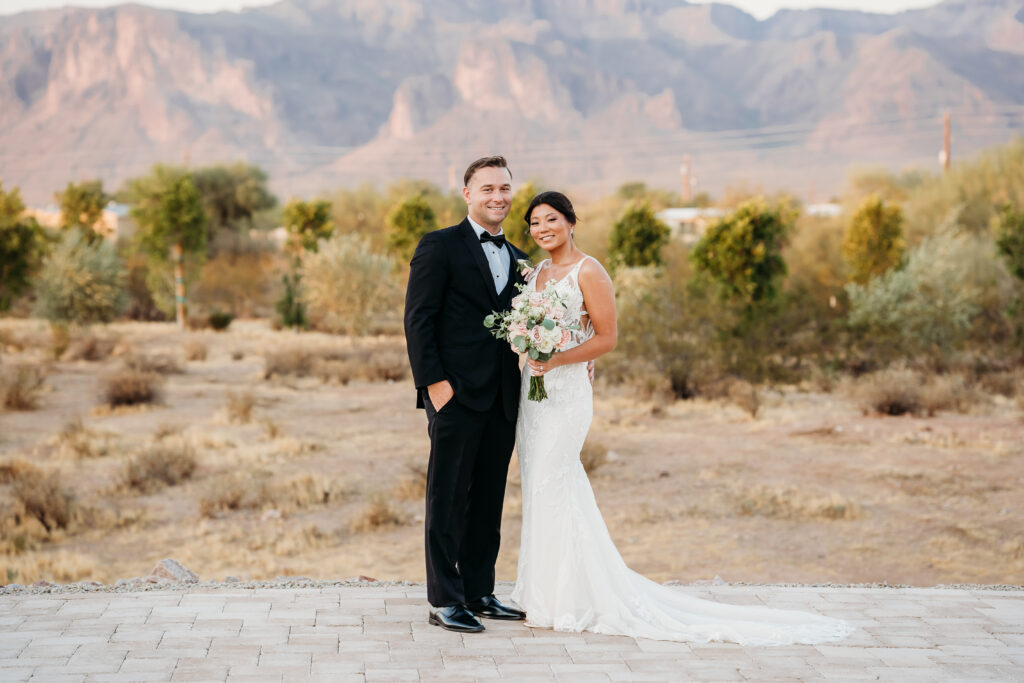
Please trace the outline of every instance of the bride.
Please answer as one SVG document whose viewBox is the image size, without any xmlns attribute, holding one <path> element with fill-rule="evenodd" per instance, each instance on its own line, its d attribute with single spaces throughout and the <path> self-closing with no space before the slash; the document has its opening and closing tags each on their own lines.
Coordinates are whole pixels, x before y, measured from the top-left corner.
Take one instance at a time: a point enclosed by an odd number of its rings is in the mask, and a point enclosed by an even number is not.
<svg viewBox="0 0 1024 683">
<path fill-rule="evenodd" d="M 579 456 L 593 416 L 592 391 L 586 363 L 614 349 L 617 335 L 613 282 L 599 262 L 578 249 L 572 239 L 577 218 L 569 199 L 559 192 L 545 192 L 534 197 L 525 215 L 533 240 L 550 254 L 529 276 L 525 292 L 542 291 L 551 286 L 567 297 L 567 321 L 580 323 L 573 346 L 544 362 L 529 360 L 524 369 L 516 436 L 522 483 L 523 521 L 517 580 L 511 598 L 527 612 L 528 626 L 679 641 L 729 641 L 745 645 L 775 645 L 832 641 L 842 639 L 851 630 L 844 622 L 806 613 L 724 604 L 698 599 L 645 578 L 626 567 L 607 530 Z M 541 402 L 527 400 L 528 373 L 544 377 L 548 398 Z"/>
</svg>

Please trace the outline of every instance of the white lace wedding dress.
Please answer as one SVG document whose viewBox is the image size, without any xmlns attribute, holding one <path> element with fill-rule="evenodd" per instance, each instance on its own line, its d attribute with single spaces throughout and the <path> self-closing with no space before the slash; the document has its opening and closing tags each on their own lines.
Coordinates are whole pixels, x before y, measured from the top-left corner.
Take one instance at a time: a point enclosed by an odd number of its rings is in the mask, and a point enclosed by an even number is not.
<svg viewBox="0 0 1024 683">
<path fill-rule="evenodd" d="M 660 585 L 629 569 L 613 544 L 579 456 L 593 417 L 592 390 L 585 363 L 557 367 L 544 376 L 548 398 L 542 402 L 528 401 L 529 367 L 524 368 L 516 435 L 523 496 L 523 520 L 517 579 L 511 599 L 527 612 L 527 625 L 571 632 L 585 631 L 664 640 L 700 642 L 728 641 L 746 645 L 775 645 L 837 641 L 851 632 L 846 623 L 807 613 L 718 603 L 692 597 L 679 590 Z M 577 321 L 585 314 L 583 298 L 577 279 L 582 260 L 562 280 L 546 282 L 568 298 L 568 320 Z M 546 261 L 540 264 L 526 286 L 533 292 L 545 271 Z M 576 336 L 576 345 L 584 342 L 594 333 L 587 322 Z"/>
</svg>

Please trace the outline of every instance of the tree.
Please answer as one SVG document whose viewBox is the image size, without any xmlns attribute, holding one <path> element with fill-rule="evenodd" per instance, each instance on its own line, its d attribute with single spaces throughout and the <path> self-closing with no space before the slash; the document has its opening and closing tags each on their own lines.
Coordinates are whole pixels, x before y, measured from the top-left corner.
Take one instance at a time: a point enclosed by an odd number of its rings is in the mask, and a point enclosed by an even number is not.
<svg viewBox="0 0 1024 683">
<path fill-rule="evenodd" d="M 610 239 L 609 256 L 613 265 L 624 265 L 628 267 L 638 267 L 661 264 L 661 250 L 669 242 L 670 232 L 669 227 L 657 219 L 649 203 L 644 201 L 631 203 L 625 210 L 613 227 Z"/>
<path fill-rule="evenodd" d="M 183 169 L 157 164 L 149 175 L 129 181 L 123 194 L 134 205 L 131 212 L 140 228 L 140 243 L 151 259 L 150 277 L 159 277 L 159 272 L 169 262 L 173 264 L 175 309 L 179 329 L 183 330 L 186 323 L 186 307 L 185 254 L 190 254 L 198 262 L 205 256 L 207 218 L 202 203 L 202 199 L 189 173 Z"/>
<path fill-rule="evenodd" d="M 77 184 L 69 182 L 63 191 L 55 193 L 54 197 L 61 209 L 60 226 L 63 230 L 80 229 L 86 240 L 91 243 L 103 239 L 103 235 L 98 228 L 103 216 L 103 211 L 112 199 L 103 189 L 102 180 L 93 180 Z"/>
<path fill-rule="evenodd" d="M 1006 203 L 1003 208 L 998 220 L 997 237 L 997 246 L 1000 253 L 1004 258 L 1011 273 L 1020 280 L 1024 280 L 1024 212 L 1017 212 L 1012 204 Z"/>
<path fill-rule="evenodd" d="M 284 209 L 284 219 L 288 237 L 285 248 L 291 257 L 291 270 L 282 276 L 284 291 L 276 306 L 286 327 L 305 328 L 307 324 L 305 304 L 301 295 L 301 261 L 304 253 L 318 251 L 318 240 L 330 238 L 334 228 L 331 218 L 331 202 L 325 200 L 305 201 L 293 198 Z"/>
<path fill-rule="evenodd" d="M 527 253 L 529 257 L 534 263 L 538 262 L 543 250 L 538 246 L 532 238 L 529 226 L 525 221 L 525 213 L 534 196 L 539 192 L 531 182 L 527 182 L 516 191 L 512 198 L 510 211 L 503 224 L 503 231 L 509 240 L 518 247 Z"/>
<path fill-rule="evenodd" d="M 897 206 L 888 206 L 878 195 L 872 195 L 863 201 L 851 220 L 843 246 L 844 257 L 851 269 L 851 280 L 859 284 L 864 284 L 873 278 L 899 266 L 902 260 L 904 247 L 902 228 L 904 221 L 901 209 Z"/>
<path fill-rule="evenodd" d="M 35 218 L 25 215 L 25 207 L 17 187 L 5 193 L 0 182 L 0 311 L 9 310 L 15 299 L 29 287 L 31 277 L 38 267 L 46 244 L 44 235 Z"/>
<path fill-rule="evenodd" d="M 125 286 L 125 270 L 112 244 L 102 240 L 90 242 L 84 231 L 72 230 L 64 233 L 58 246 L 46 259 L 37 279 L 35 314 L 57 325 L 104 323 L 112 321 L 127 305 Z"/>
<path fill-rule="evenodd" d="M 236 234 L 242 227 L 251 227 L 255 216 L 260 212 L 273 208 L 277 205 L 277 200 L 267 187 L 267 174 L 257 166 L 240 162 L 228 165 L 217 165 L 200 168 L 192 172 L 193 181 L 202 198 L 202 202 L 208 218 L 207 246 L 213 247 L 218 234 Z"/>
<path fill-rule="evenodd" d="M 388 214 L 387 221 L 389 227 L 388 244 L 389 249 L 405 262 L 410 260 L 421 237 L 437 228 L 436 216 L 434 211 L 425 199 L 418 195 L 406 198 Z"/>
<path fill-rule="evenodd" d="M 709 278 L 717 284 L 722 298 L 737 301 L 749 314 L 758 304 L 770 302 L 778 295 L 780 283 L 787 271 L 781 251 L 795 218 L 790 210 L 782 206 L 770 208 L 760 198 L 742 204 L 734 211 L 710 227 L 694 248 L 691 257 L 698 273 Z"/>
</svg>

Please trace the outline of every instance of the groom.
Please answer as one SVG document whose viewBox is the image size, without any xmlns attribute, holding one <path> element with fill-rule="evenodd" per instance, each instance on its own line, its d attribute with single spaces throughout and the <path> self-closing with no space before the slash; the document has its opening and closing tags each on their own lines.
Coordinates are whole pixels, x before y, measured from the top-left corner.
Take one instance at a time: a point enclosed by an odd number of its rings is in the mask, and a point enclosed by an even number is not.
<svg viewBox="0 0 1024 683">
<path fill-rule="evenodd" d="M 520 384 L 518 358 L 506 343 L 496 340 L 482 322 L 491 311 L 507 309 L 522 280 L 516 262 L 528 256 L 505 240 L 501 227 L 511 208 L 511 174 L 503 157 L 497 156 L 476 159 L 465 171 L 463 193 L 469 216 L 459 224 L 424 235 L 411 260 L 404 319 L 408 352 L 417 392 L 417 407 L 425 408 L 431 445 L 426 492 L 425 549 L 430 623 L 452 631 L 475 632 L 485 630 L 478 617 L 509 620 L 525 620 L 525 613 L 499 602 L 493 595 L 506 476 L 514 443 Z"/>
</svg>

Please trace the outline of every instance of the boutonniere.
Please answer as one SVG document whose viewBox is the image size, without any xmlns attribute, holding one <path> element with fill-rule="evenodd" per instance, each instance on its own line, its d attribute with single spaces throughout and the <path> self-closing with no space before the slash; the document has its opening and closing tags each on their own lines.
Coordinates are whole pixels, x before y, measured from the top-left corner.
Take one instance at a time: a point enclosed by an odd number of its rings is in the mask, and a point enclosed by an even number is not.
<svg viewBox="0 0 1024 683">
<path fill-rule="evenodd" d="M 524 279 L 528 278 L 533 271 L 534 267 L 530 259 L 526 258 L 527 259 L 518 259 L 516 263 L 518 268 L 521 275 Z"/>
</svg>

